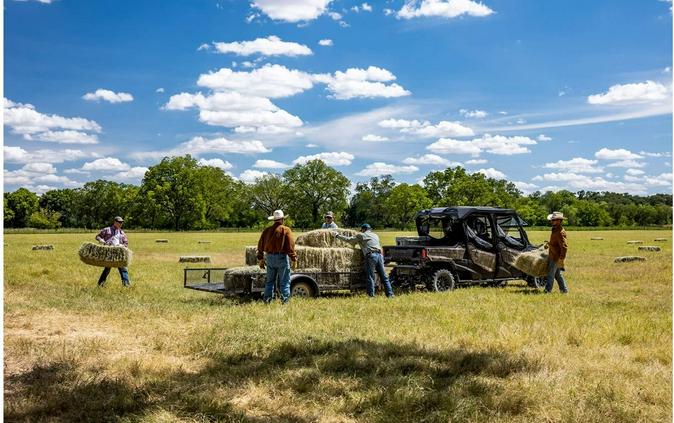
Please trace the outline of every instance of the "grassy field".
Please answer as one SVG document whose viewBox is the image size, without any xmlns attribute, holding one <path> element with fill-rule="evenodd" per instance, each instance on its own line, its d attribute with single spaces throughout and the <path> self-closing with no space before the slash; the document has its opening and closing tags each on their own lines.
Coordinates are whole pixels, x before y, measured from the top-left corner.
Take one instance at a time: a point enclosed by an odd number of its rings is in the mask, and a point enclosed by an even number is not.
<svg viewBox="0 0 674 423">
<path fill-rule="evenodd" d="M 370 299 L 362 295 L 293 300 L 289 306 L 226 299 L 219 296 L 182 289 L 180 255 L 209 254 L 217 267 L 243 264 L 243 246 L 255 244 L 258 234 L 186 233 L 129 233 L 135 256 L 130 271 L 133 287 L 124 290 L 114 269 L 103 289 L 95 287 L 100 270 L 80 263 L 76 248 L 96 234 L 8 234 L 4 240 L 4 412 L 6 421 L 90 421 L 197 422 L 216 421 L 435 422 L 446 421 L 585 422 L 672 421 L 672 232 L 659 231 L 610 231 L 602 232 L 569 232 L 570 249 L 566 275 L 571 294 L 543 295 L 516 282 L 505 288 L 468 288 L 440 294 L 418 293 Z M 639 252 L 647 262 L 614 264 L 614 256 L 637 254 L 636 247 L 625 243 L 633 238 L 664 248 L 660 253 Z M 55 251 L 30 251 L 33 244 L 54 244 Z M 530 232 L 531 240 L 540 243 L 548 232 Z M 392 243 L 396 233 L 383 233 L 383 243 Z M 155 238 L 169 238 L 169 244 L 155 244 Z M 653 243 L 654 237 L 668 237 L 668 242 Z M 604 241 L 589 240 L 603 235 Z"/>
</svg>

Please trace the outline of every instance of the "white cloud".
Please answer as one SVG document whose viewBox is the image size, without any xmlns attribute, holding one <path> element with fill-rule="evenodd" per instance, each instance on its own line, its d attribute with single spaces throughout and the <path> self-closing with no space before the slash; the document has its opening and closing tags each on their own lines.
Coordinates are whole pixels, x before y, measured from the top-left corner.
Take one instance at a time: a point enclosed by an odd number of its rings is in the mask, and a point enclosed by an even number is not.
<svg viewBox="0 0 674 423">
<path fill-rule="evenodd" d="M 485 169 L 480 169 L 473 173 L 480 173 L 484 174 L 487 178 L 500 179 L 504 179 L 507 177 L 504 173 L 493 168 L 489 168 Z"/>
<path fill-rule="evenodd" d="M 110 90 L 104 89 L 98 89 L 93 93 L 87 93 L 81 97 L 85 100 L 92 101 L 99 101 L 103 100 L 112 103 L 116 103 L 129 102 L 133 101 L 133 97 L 131 94 L 123 92 L 116 93 Z"/>
<path fill-rule="evenodd" d="M 234 71 L 228 68 L 223 68 L 215 72 L 200 75 L 196 84 L 218 91 L 233 91 L 248 96 L 272 98 L 288 97 L 313 88 L 313 79 L 310 74 L 297 70 L 292 70 L 280 65 L 267 64 L 261 68 L 250 71 Z"/>
<path fill-rule="evenodd" d="M 671 152 L 652 152 L 640 151 L 639 154 L 643 156 L 650 157 L 671 157 Z"/>
<path fill-rule="evenodd" d="M 628 183 L 616 181 L 609 181 L 602 177 L 594 177 L 586 175 L 567 172 L 565 173 L 552 173 L 535 176 L 532 180 L 539 181 L 544 181 L 564 184 L 568 188 L 572 190 L 610 191 L 615 192 L 626 192 L 636 194 L 643 194 L 647 191 L 642 183 Z"/>
<path fill-rule="evenodd" d="M 607 92 L 602 94 L 597 94 L 588 96 L 587 100 L 589 104 L 606 105 L 614 105 L 629 104 L 649 102 L 657 102 L 668 99 L 672 87 L 668 87 L 653 81 L 649 80 L 643 83 L 623 84 L 618 84 L 611 86 Z"/>
<path fill-rule="evenodd" d="M 389 139 L 388 137 L 372 134 L 368 134 L 362 137 L 362 141 L 371 142 L 377 142 L 388 141 Z"/>
<path fill-rule="evenodd" d="M 639 159 L 643 158 L 641 155 L 633 153 L 631 151 L 624 149 L 613 149 L 603 148 L 595 153 L 595 158 L 602 160 L 622 160 Z"/>
<path fill-rule="evenodd" d="M 551 137 L 547 136 L 544 134 L 540 134 L 539 136 L 538 134 L 537 140 L 542 142 L 551 141 L 552 139 Z"/>
<path fill-rule="evenodd" d="M 41 174 L 51 174 L 56 173 L 56 168 L 50 163 L 44 163 L 37 162 L 33 163 L 29 163 L 23 166 L 21 170 L 28 172 L 36 173 Z"/>
<path fill-rule="evenodd" d="M 100 156 L 96 153 L 86 153 L 80 150 L 67 149 L 61 150 L 55 150 L 45 149 L 32 151 L 30 152 L 20 147 L 4 146 L 4 158 L 5 162 L 14 163 L 26 163 L 37 162 L 58 163 L 62 163 L 66 161 L 72 161 L 90 157 L 94 158 Z"/>
<path fill-rule="evenodd" d="M 261 178 L 267 175 L 269 175 L 269 172 L 264 172 L 252 169 L 248 169 L 243 172 L 239 175 L 239 179 L 245 183 L 250 184 L 255 183 L 257 179 Z"/>
<path fill-rule="evenodd" d="M 313 155 L 301 156 L 293 161 L 293 165 L 300 164 L 304 164 L 312 160 L 319 159 L 323 161 L 326 165 L 333 166 L 347 166 L 351 164 L 354 157 L 352 154 L 344 152 L 326 152 Z"/>
<path fill-rule="evenodd" d="M 535 184 L 522 181 L 513 181 L 517 188 L 523 192 L 523 193 L 528 194 L 534 192 L 538 187 L 539 186 Z"/>
<path fill-rule="evenodd" d="M 672 173 L 663 173 L 657 176 L 649 177 L 645 177 L 645 183 L 650 186 L 658 187 L 671 186 L 672 184 Z"/>
<path fill-rule="evenodd" d="M 131 153 L 130 156 L 138 160 L 153 159 L 160 159 L 166 156 L 182 156 L 186 154 L 190 154 L 196 157 L 206 154 L 254 154 L 271 152 L 261 141 L 255 140 L 244 141 L 242 140 L 229 140 L 223 137 L 212 139 L 208 139 L 198 136 L 186 142 L 182 143 L 175 148 L 167 151 L 161 151 L 139 152 Z"/>
<path fill-rule="evenodd" d="M 338 21 L 342 19 L 342 15 L 340 13 L 334 12 L 329 12 L 328 15 L 330 18 L 336 21 Z"/>
<path fill-rule="evenodd" d="M 395 11 L 389 8 L 384 8 L 383 11 L 385 16 L 389 16 L 395 13 Z"/>
<path fill-rule="evenodd" d="M 229 170 L 233 168 L 233 165 L 228 161 L 222 161 L 224 160 L 218 158 L 210 159 L 204 159 L 202 158 L 198 160 L 198 164 L 202 166 L 207 166 L 219 168 L 223 170 Z"/>
<path fill-rule="evenodd" d="M 164 93 L 165 91 L 166 90 L 162 87 L 160 87 L 156 89 L 155 92 L 158 93 Z"/>
<path fill-rule="evenodd" d="M 497 155 L 510 155 L 530 153 L 530 150 L 524 146 L 538 144 L 535 140 L 522 136 L 518 136 L 508 137 L 500 135 L 493 136 L 485 133 L 482 137 L 474 139 L 470 141 L 462 141 L 446 138 L 442 138 L 428 146 L 427 149 L 442 154 L 470 154 L 477 157 L 482 151 Z"/>
<path fill-rule="evenodd" d="M 97 159 L 91 162 L 87 162 L 82 166 L 82 170 L 87 171 L 125 171 L 130 169 L 129 165 L 120 161 L 119 159 L 111 157 L 104 157 L 106 158 Z"/>
<path fill-rule="evenodd" d="M 440 154 L 469 154 L 474 156 L 478 156 L 482 152 L 481 148 L 476 145 L 471 141 L 460 141 L 448 138 L 442 138 L 426 147 L 427 149 Z"/>
<path fill-rule="evenodd" d="M 355 174 L 361 176 L 371 176 L 390 175 L 402 173 L 403 174 L 407 174 L 416 172 L 420 169 L 417 167 L 412 165 L 408 166 L 400 166 L 389 164 L 382 162 L 376 162 L 366 166 L 366 168 Z"/>
<path fill-rule="evenodd" d="M 289 165 L 277 161 L 271 160 L 258 160 L 254 163 L 253 167 L 257 168 L 278 169 L 284 169 L 290 167 Z"/>
<path fill-rule="evenodd" d="M 397 83 L 386 83 L 397 79 L 390 71 L 370 65 L 367 69 L 355 68 L 350 68 L 345 71 L 336 71 L 334 75 L 328 74 L 317 74 L 313 76 L 315 81 L 327 84 L 327 89 L 332 93 L 331 97 L 336 99 L 343 100 L 355 98 L 364 98 L 383 97 L 388 98 L 406 96 L 412 94 Z"/>
<path fill-rule="evenodd" d="M 465 162 L 465 163 L 469 165 L 486 164 L 488 161 L 485 159 L 472 159 Z"/>
<path fill-rule="evenodd" d="M 406 158 L 402 161 L 404 164 L 415 165 L 438 165 L 446 167 L 455 166 L 461 165 L 460 163 L 451 161 L 440 156 L 433 154 L 426 154 L 421 156 L 415 157 L 410 157 Z"/>
<path fill-rule="evenodd" d="M 248 56 L 256 54 L 267 56 L 305 56 L 313 54 L 310 48 L 305 45 L 294 42 L 289 42 L 281 40 L 278 36 L 271 35 L 266 38 L 258 38 L 252 41 L 245 41 L 225 43 L 226 42 L 214 42 L 213 45 L 216 51 L 223 54 L 232 53 L 241 56 Z"/>
<path fill-rule="evenodd" d="M 364 11 L 371 12 L 372 10 L 372 6 L 365 2 L 361 4 L 361 9 Z"/>
<path fill-rule="evenodd" d="M 646 173 L 643 171 L 638 169 L 630 168 L 631 169 L 627 169 L 625 173 L 628 175 L 635 176 L 645 175 L 644 174 Z"/>
<path fill-rule="evenodd" d="M 251 6 L 258 9 L 272 19 L 293 23 L 303 21 L 309 21 L 315 19 L 324 13 L 332 0 L 253 0 Z"/>
<path fill-rule="evenodd" d="M 330 39 L 322 39 L 317 43 L 322 46 L 333 46 L 333 41 Z"/>
<path fill-rule="evenodd" d="M 316 144 L 309 143 L 311 144 L 306 144 L 306 147 L 309 148 L 314 148 L 318 147 L 318 145 Z"/>
<path fill-rule="evenodd" d="M 90 172 L 79 170 L 81 169 L 70 168 L 72 169 L 67 169 L 62 172 L 66 174 L 85 175 L 90 175 Z"/>
<path fill-rule="evenodd" d="M 100 133 L 102 129 L 98 123 L 84 118 L 66 118 L 55 114 L 49 115 L 38 112 L 33 105 L 17 103 L 4 98 L 4 124 L 11 129 L 13 133 L 21 135 L 28 140 L 36 140 L 52 142 L 60 142 L 92 144 L 98 142 L 96 135 L 88 135 L 85 131 Z"/>
<path fill-rule="evenodd" d="M 397 13 L 397 18 L 410 19 L 420 17 L 431 17 L 454 18 L 465 14 L 466 15 L 477 17 L 484 17 L 492 14 L 494 11 L 482 3 L 469 0 L 422 0 L 420 1 L 407 1 L 401 9 Z"/>
<path fill-rule="evenodd" d="M 145 167 L 133 167 L 129 169 L 130 170 L 119 172 L 113 176 L 114 179 L 133 181 L 142 180 L 145 174 L 149 169 Z"/>
<path fill-rule="evenodd" d="M 460 109 L 459 113 L 463 116 L 467 118 L 475 118 L 480 119 L 484 118 L 489 115 L 486 111 L 480 110 L 475 110 L 471 111 L 466 109 Z"/>
<path fill-rule="evenodd" d="M 600 167 L 596 167 L 598 160 L 591 160 L 583 158 L 577 157 L 570 160 L 560 160 L 556 162 L 552 163 L 547 163 L 542 167 L 547 168 L 565 170 L 574 173 L 600 173 L 604 170 Z"/>
<path fill-rule="evenodd" d="M 434 125 L 430 121 L 425 121 L 398 119 L 387 119 L 379 122 L 378 125 L 385 128 L 395 129 L 399 129 L 401 133 L 408 133 L 426 138 L 449 137 L 461 137 L 474 135 L 474 131 L 470 128 L 461 124 L 460 122 L 441 121 Z"/>
<path fill-rule="evenodd" d="M 644 162 L 640 162 L 633 160 L 619 160 L 621 161 L 614 162 L 607 165 L 609 167 L 635 168 L 641 168 L 645 166 Z"/>
</svg>

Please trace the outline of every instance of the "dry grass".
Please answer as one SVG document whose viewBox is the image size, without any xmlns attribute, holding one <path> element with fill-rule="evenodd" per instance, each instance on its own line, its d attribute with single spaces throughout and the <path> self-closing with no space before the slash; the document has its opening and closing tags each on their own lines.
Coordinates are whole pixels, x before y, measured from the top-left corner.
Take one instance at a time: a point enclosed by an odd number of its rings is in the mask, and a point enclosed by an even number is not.
<svg viewBox="0 0 674 423">
<path fill-rule="evenodd" d="M 542 421 L 595 422 L 671 421 L 672 367 L 671 241 L 661 243 L 662 252 L 649 252 L 645 263 L 612 263 L 615 256 L 635 254 L 637 247 L 625 244 L 630 239 L 653 239 L 663 232 L 568 232 L 570 250 L 566 262 L 570 295 L 539 295 L 519 284 L 503 288 L 469 288 L 441 294 L 421 293 L 397 296 L 394 300 L 358 296 L 293 300 L 288 307 L 229 299 L 182 289 L 182 265 L 175 261 L 181 255 L 211 255 L 214 267 L 242 266 L 244 245 L 254 244 L 259 234 L 167 234 L 169 244 L 155 244 L 156 234 L 128 234 L 136 256 L 129 272 L 134 286 L 128 290 L 110 282 L 103 290 L 96 287 L 99 270 L 76 261 L 77 246 L 95 235 L 5 235 L 5 418 L 9 421 L 134 421 L 151 422 L 260 421 L 329 422 Z M 40 261 L 30 249 L 38 238 L 57 247 Z M 396 233 L 382 233 L 382 243 L 391 244 Z M 540 243 L 548 234 L 534 231 L 529 236 Z M 590 235 L 605 237 L 601 244 L 590 240 Z M 213 244 L 196 244 L 199 239 L 211 240 Z M 164 254 L 173 259 L 157 261 Z"/>
</svg>

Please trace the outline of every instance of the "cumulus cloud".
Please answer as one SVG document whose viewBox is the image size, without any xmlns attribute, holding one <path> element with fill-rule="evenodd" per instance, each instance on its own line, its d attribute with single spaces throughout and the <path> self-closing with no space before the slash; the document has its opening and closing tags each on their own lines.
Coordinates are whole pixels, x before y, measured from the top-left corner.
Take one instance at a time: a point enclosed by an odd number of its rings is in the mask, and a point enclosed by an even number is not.
<svg viewBox="0 0 674 423">
<path fill-rule="evenodd" d="M 317 43 L 322 46 L 333 46 L 333 41 L 330 39 L 322 39 Z"/>
<path fill-rule="evenodd" d="M 537 140 L 542 142 L 551 141 L 552 139 L 551 137 L 547 136 L 544 134 L 540 134 L 539 136 L 538 134 Z"/>
<path fill-rule="evenodd" d="M 257 179 L 259 179 L 269 174 L 269 172 L 264 172 L 252 169 L 248 169 L 243 172 L 239 175 L 239 179 L 243 182 L 249 184 L 255 183 Z"/>
<path fill-rule="evenodd" d="M 213 46 L 217 52 L 223 54 L 232 53 L 241 56 L 248 56 L 258 54 L 265 56 L 288 56 L 292 57 L 299 56 L 305 56 L 313 54 L 310 48 L 305 45 L 294 42 L 289 42 L 281 40 L 278 36 L 271 35 L 266 38 L 258 38 L 252 41 L 227 42 L 214 42 Z"/>
<path fill-rule="evenodd" d="M 500 135 L 493 136 L 489 134 L 484 134 L 483 136 L 469 141 L 460 141 L 448 138 L 442 138 L 428 146 L 427 149 L 442 154 L 468 154 L 477 156 L 483 152 L 498 155 L 510 155 L 530 153 L 526 145 L 534 145 L 538 143 L 529 137 L 519 136 L 508 137 Z"/>
<path fill-rule="evenodd" d="M 430 150 L 440 154 L 467 154 L 477 156 L 482 152 L 481 148 L 471 141 L 461 141 L 448 138 L 442 138 L 426 147 Z"/>
<path fill-rule="evenodd" d="M 250 5 L 259 10 L 273 20 L 278 20 L 293 23 L 304 21 L 309 21 L 317 18 L 327 11 L 328 6 L 332 0 L 254 0 Z"/>
<path fill-rule="evenodd" d="M 23 166 L 22 169 L 23 171 L 36 173 L 43 174 L 49 174 L 56 173 L 56 168 L 50 163 L 44 163 L 37 162 L 33 163 L 29 163 Z"/>
<path fill-rule="evenodd" d="M 486 164 L 488 161 L 485 159 L 469 159 L 471 160 L 467 160 L 465 163 L 469 165 Z"/>
<path fill-rule="evenodd" d="M 480 119 L 484 118 L 489 115 L 486 111 L 480 110 L 474 110 L 460 109 L 459 112 L 461 115 L 467 118 L 475 118 Z"/>
<path fill-rule="evenodd" d="M 644 162 L 639 162 L 635 160 L 619 160 L 621 161 L 613 162 L 607 165 L 609 167 L 635 168 L 641 168 L 645 166 Z"/>
<path fill-rule="evenodd" d="M 218 158 L 210 159 L 204 159 L 202 158 L 198 160 L 198 164 L 202 166 L 207 166 L 219 168 L 223 170 L 229 170 L 233 168 L 233 165 L 228 161 L 222 161 L 224 160 Z"/>
<path fill-rule="evenodd" d="M 119 172 L 114 175 L 113 178 L 118 180 L 135 181 L 141 180 L 149 169 L 146 167 L 133 167 L 127 170 Z"/>
<path fill-rule="evenodd" d="M 672 173 L 663 173 L 657 176 L 649 177 L 645 177 L 645 183 L 650 186 L 657 187 L 664 187 L 672 185 L 672 177 L 673 177 Z"/>
<path fill-rule="evenodd" d="M 391 72 L 386 69 L 370 66 L 366 69 L 356 68 L 350 68 L 343 72 L 338 70 L 333 74 L 317 74 L 313 76 L 315 81 L 327 84 L 327 88 L 331 93 L 331 97 L 336 99 L 343 100 L 355 98 L 367 98 L 382 97 L 386 98 L 406 96 L 412 94 L 397 83 L 389 83 L 397 78 Z"/>
<path fill-rule="evenodd" d="M 81 150 L 70 149 L 58 150 L 44 149 L 32 151 L 28 151 L 20 147 L 8 146 L 4 146 L 4 158 L 5 162 L 14 163 L 26 163 L 37 162 L 58 163 L 62 163 L 66 161 L 73 161 L 85 158 L 95 158 L 99 156 L 97 153 L 88 153 Z"/>
<path fill-rule="evenodd" d="M 280 169 L 284 169 L 290 167 L 290 166 L 284 163 L 272 160 L 258 160 L 254 163 L 253 167 L 257 168 Z"/>
<path fill-rule="evenodd" d="M 470 128 L 463 125 L 459 122 L 441 121 L 436 124 L 426 121 L 399 119 L 387 119 L 379 122 L 378 125 L 384 128 L 397 129 L 402 133 L 407 133 L 426 138 L 449 137 L 455 137 L 474 136 L 474 131 Z"/>
<path fill-rule="evenodd" d="M 405 158 L 402 162 L 409 165 L 432 165 L 448 167 L 453 166 L 457 166 L 461 163 L 451 161 L 440 156 L 433 154 L 426 154 L 421 156 L 415 157 L 411 157 Z"/>
<path fill-rule="evenodd" d="M 596 152 L 595 153 L 595 158 L 602 160 L 624 160 L 639 159 L 644 158 L 640 155 L 625 149 L 613 149 L 603 148 Z"/>
<path fill-rule="evenodd" d="M 98 89 L 92 93 L 87 93 L 82 96 L 83 99 L 89 101 L 106 101 L 112 103 L 116 103 L 129 102 L 133 101 L 133 97 L 131 94 L 123 92 L 116 93 L 110 90 L 104 89 Z"/>
<path fill-rule="evenodd" d="M 535 184 L 522 181 L 513 181 L 513 182 L 519 190 L 526 194 L 529 194 L 535 191 L 538 187 L 539 186 Z"/>
<path fill-rule="evenodd" d="M 408 19 L 423 17 L 455 18 L 462 15 L 467 15 L 477 17 L 483 17 L 491 15 L 494 11 L 482 3 L 470 0 L 413 0 L 406 2 L 402 8 L 397 13 L 397 18 Z"/>
<path fill-rule="evenodd" d="M 494 168 L 489 168 L 485 169 L 480 169 L 475 172 L 476 173 L 480 173 L 484 175 L 488 178 L 499 179 L 504 179 L 507 177 L 506 176 L 503 172 L 499 171 Z"/>
<path fill-rule="evenodd" d="M 420 169 L 417 167 L 412 165 L 406 166 L 399 166 L 382 162 L 376 162 L 366 166 L 366 167 L 355 175 L 362 176 L 370 176 L 370 177 L 383 175 L 404 174 L 408 174 L 413 173 L 418 171 Z"/>
<path fill-rule="evenodd" d="M 293 165 L 304 164 L 312 160 L 320 159 L 326 164 L 330 166 L 347 166 L 351 164 L 354 157 L 352 154 L 344 152 L 326 152 L 313 155 L 301 156 L 293 161 Z"/>
<path fill-rule="evenodd" d="M 627 168 L 626 173 L 627 175 L 636 176 L 644 175 L 646 173 L 642 170 L 632 168 L 628 169 Z"/>
<path fill-rule="evenodd" d="M 97 159 L 91 162 L 87 162 L 82 166 L 82 170 L 87 171 L 126 171 L 130 169 L 129 165 L 120 161 L 119 159 L 111 157 L 104 157 L 106 158 Z"/>
<path fill-rule="evenodd" d="M 177 147 L 167 151 L 134 152 L 130 156 L 138 160 L 153 159 L 160 159 L 166 156 L 181 156 L 188 154 L 196 157 L 207 154 L 251 154 L 266 153 L 272 151 L 266 148 L 262 142 L 257 140 L 229 140 L 223 137 L 212 139 L 208 139 L 198 136 L 188 141 L 177 146 Z"/>
<path fill-rule="evenodd" d="M 599 173 L 604 172 L 602 168 L 596 166 L 598 162 L 597 160 L 591 160 L 583 158 L 577 157 L 570 160 L 560 160 L 556 162 L 552 163 L 547 163 L 543 166 L 547 168 L 564 170 L 575 173 Z"/>
<path fill-rule="evenodd" d="M 619 105 L 652 102 L 659 102 L 668 98 L 670 94 L 671 88 L 656 82 L 649 80 L 643 83 L 621 84 L 612 85 L 606 93 L 592 95 L 588 96 L 587 100 L 589 104 L 604 105 Z"/>
<path fill-rule="evenodd" d="M 18 170 L 12 171 L 4 170 L 4 183 L 7 185 L 19 185 L 27 188 L 33 190 L 35 184 L 62 184 L 68 186 L 75 186 L 80 184 L 64 176 L 56 175 L 56 168 L 50 163 L 43 163 L 37 162 L 27 164 Z"/>
<path fill-rule="evenodd" d="M 99 124 L 94 121 L 82 118 L 67 118 L 55 114 L 49 115 L 38 112 L 33 105 L 17 103 L 4 98 L 4 124 L 11 129 L 12 133 L 22 135 L 24 139 L 50 142 L 80 144 L 93 144 L 98 142 L 97 136 L 86 132 L 100 133 L 102 129 Z"/>
<path fill-rule="evenodd" d="M 562 184 L 572 190 L 610 191 L 617 192 L 625 192 L 637 194 L 642 194 L 646 193 L 646 189 L 642 183 L 629 183 L 617 181 L 611 181 L 599 176 L 595 177 L 586 175 L 569 172 L 564 173 L 550 173 L 542 175 L 538 175 L 533 178 L 534 181 L 544 181 Z"/>
<path fill-rule="evenodd" d="M 314 80 L 310 74 L 297 70 L 292 70 L 280 65 L 267 64 L 261 68 L 250 71 L 234 71 L 228 68 L 223 68 L 215 72 L 199 75 L 197 85 L 219 91 L 234 91 L 243 95 L 273 98 L 288 97 L 312 88 Z"/>
<path fill-rule="evenodd" d="M 389 139 L 388 137 L 372 134 L 368 134 L 362 137 L 362 141 L 371 142 L 379 142 L 388 141 Z"/>
<path fill-rule="evenodd" d="M 156 89 L 155 92 L 158 93 L 164 93 L 165 91 L 166 90 L 162 87 L 160 87 Z"/>
</svg>

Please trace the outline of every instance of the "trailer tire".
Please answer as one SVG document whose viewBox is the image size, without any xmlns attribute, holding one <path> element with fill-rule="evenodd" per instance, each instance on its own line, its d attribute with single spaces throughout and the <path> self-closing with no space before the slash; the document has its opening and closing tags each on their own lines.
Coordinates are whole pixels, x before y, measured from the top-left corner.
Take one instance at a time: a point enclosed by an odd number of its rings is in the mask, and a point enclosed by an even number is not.
<svg viewBox="0 0 674 423">
<path fill-rule="evenodd" d="M 427 287 L 428 291 L 437 292 L 450 291 L 454 289 L 456 285 L 455 277 L 449 269 L 437 269 L 432 275 Z"/>
<path fill-rule="evenodd" d="M 291 289 L 291 297 L 315 297 L 316 293 L 314 288 L 311 283 L 305 280 L 301 280 L 292 284 Z"/>
</svg>

